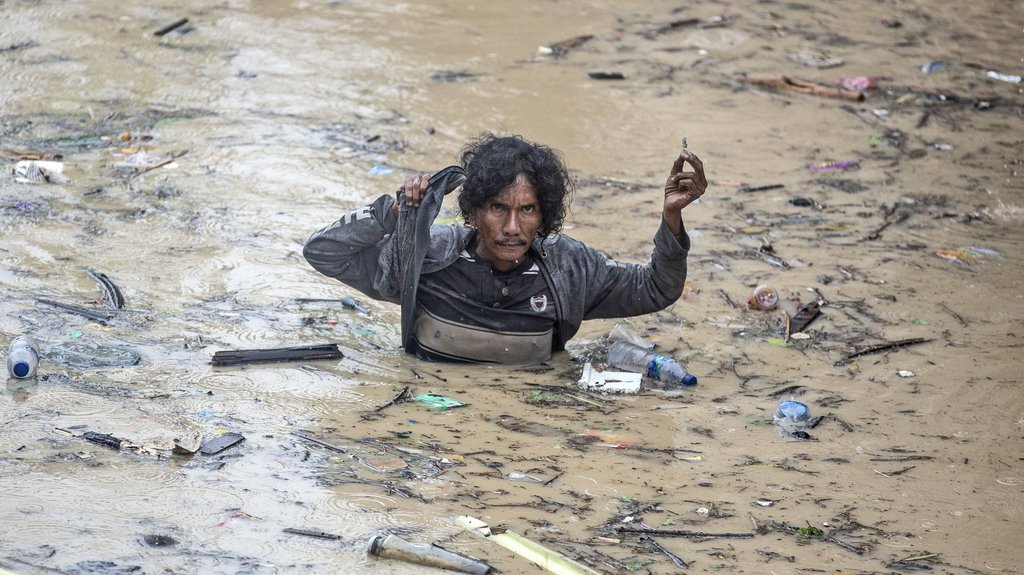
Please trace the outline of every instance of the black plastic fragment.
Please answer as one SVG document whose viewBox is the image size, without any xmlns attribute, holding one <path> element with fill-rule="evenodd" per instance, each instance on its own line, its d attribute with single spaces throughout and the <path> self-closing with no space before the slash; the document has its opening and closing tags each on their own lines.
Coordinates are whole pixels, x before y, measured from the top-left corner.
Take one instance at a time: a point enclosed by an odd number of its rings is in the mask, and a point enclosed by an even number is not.
<svg viewBox="0 0 1024 575">
<path fill-rule="evenodd" d="M 99 283 L 104 292 L 104 301 L 109 308 L 118 310 L 124 308 L 124 297 L 117 285 L 103 273 L 92 269 L 86 271 L 91 277 Z"/>
<path fill-rule="evenodd" d="M 173 546 L 177 544 L 177 540 L 169 536 L 156 534 L 148 534 L 143 537 L 143 542 L 150 547 L 162 547 Z"/>
<path fill-rule="evenodd" d="M 104 434 L 96 432 L 88 431 L 81 435 L 82 438 L 93 443 L 120 450 L 123 440 L 108 434 Z"/>
<path fill-rule="evenodd" d="M 816 302 L 812 302 L 802 306 L 790 320 L 789 325 L 789 333 L 798 333 L 803 331 L 820 313 L 820 305 Z"/>
<path fill-rule="evenodd" d="M 340 359 L 344 356 L 336 344 L 319 344 L 319 345 L 278 348 L 243 350 L 232 350 L 215 352 L 211 363 L 215 366 L 237 365 L 247 363 L 262 363 L 296 361 L 307 361 L 329 359 Z"/>
<path fill-rule="evenodd" d="M 286 533 L 291 534 L 331 540 L 340 540 L 342 536 L 321 531 L 296 528 L 286 528 L 282 531 Z"/>
<path fill-rule="evenodd" d="M 200 451 L 203 455 L 214 455 L 227 449 L 244 441 L 245 437 L 240 434 L 232 432 L 227 432 L 208 441 L 201 446 Z"/>
<path fill-rule="evenodd" d="M 591 79 L 600 80 L 624 80 L 625 76 L 619 72 L 590 71 L 586 73 Z"/>
</svg>

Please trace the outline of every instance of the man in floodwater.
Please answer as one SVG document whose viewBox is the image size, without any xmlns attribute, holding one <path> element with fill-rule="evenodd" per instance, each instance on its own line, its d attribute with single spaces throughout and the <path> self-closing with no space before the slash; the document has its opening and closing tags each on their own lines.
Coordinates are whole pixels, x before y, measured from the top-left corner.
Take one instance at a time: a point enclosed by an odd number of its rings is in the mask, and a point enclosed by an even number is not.
<svg viewBox="0 0 1024 575">
<path fill-rule="evenodd" d="M 447 168 L 431 176 L 422 174 L 409 177 L 393 198 L 388 193 L 313 234 L 303 249 L 305 258 L 316 270 L 355 288 L 373 298 L 402 304 L 402 347 L 422 360 L 522 364 L 546 361 L 553 351 L 561 351 L 585 319 L 624 317 L 656 312 L 679 299 L 684 285 L 689 242 L 680 211 L 705 193 L 707 184 L 701 159 L 684 149 L 675 160 L 664 187 L 662 222 L 655 234 L 652 258 L 646 265 L 618 263 L 560 232 L 574 185 L 557 151 L 516 136 L 497 136 L 487 132 L 465 146 L 460 165 Z M 433 225 L 444 195 L 461 185 L 458 203 L 465 225 Z"/>
</svg>

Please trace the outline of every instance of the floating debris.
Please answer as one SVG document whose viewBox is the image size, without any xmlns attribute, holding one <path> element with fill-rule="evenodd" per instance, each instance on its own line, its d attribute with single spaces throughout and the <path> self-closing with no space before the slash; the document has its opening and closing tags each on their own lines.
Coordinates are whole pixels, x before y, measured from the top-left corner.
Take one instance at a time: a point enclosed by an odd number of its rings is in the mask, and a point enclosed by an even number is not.
<svg viewBox="0 0 1024 575">
<path fill-rule="evenodd" d="M 808 165 L 808 169 L 814 171 L 838 169 L 850 169 L 859 167 L 859 163 L 855 161 L 827 161 Z"/>
<path fill-rule="evenodd" d="M 788 59 L 793 62 L 809 67 L 819 69 L 826 69 L 841 66 L 845 63 L 839 58 L 820 53 L 798 52 L 788 54 Z"/>
<path fill-rule="evenodd" d="M 204 455 L 214 455 L 219 453 L 244 441 L 245 437 L 240 434 L 233 432 L 227 432 L 212 439 L 204 443 L 200 449 L 200 453 Z"/>
<path fill-rule="evenodd" d="M 462 402 L 443 396 L 429 393 L 427 394 L 422 394 L 414 397 L 415 400 L 430 405 L 432 411 L 440 411 L 467 405 Z"/>
<path fill-rule="evenodd" d="M 64 164 L 60 162 L 36 160 L 24 160 L 17 163 L 14 171 L 15 181 L 22 183 L 44 183 L 65 184 L 71 181 L 63 175 Z"/>
<path fill-rule="evenodd" d="M 1000 256 L 1001 254 L 996 250 L 981 246 L 972 245 L 955 248 L 948 248 L 936 250 L 934 254 L 939 257 L 956 263 L 964 267 L 975 265 L 988 256 Z"/>
<path fill-rule="evenodd" d="M 340 359 L 344 356 L 336 344 L 320 344 L 316 345 L 277 348 L 221 351 L 215 352 L 211 362 L 213 366 L 227 366 L 248 363 L 264 363 L 294 361 L 308 361 L 328 359 Z"/>
</svg>

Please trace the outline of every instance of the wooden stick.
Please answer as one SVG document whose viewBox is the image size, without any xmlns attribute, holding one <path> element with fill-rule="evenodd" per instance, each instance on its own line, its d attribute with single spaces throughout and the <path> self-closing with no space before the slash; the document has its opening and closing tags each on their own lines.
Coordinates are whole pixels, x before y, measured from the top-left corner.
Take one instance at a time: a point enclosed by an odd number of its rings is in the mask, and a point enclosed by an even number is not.
<svg viewBox="0 0 1024 575">
<path fill-rule="evenodd" d="M 617 527 L 614 531 L 626 534 L 648 535 L 655 535 L 663 537 L 678 537 L 695 539 L 731 538 L 740 539 L 753 538 L 754 533 L 715 533 L 681 530 L 645 529 L 626 527 Z"/>
<path fill-rule="evenodd" d="M 183 18 L 179 20 L 155 32 L 154 31 L 154 36 L 161 37 L 186 24 L 189 22 L 188 18 Z"/>
<path fill-rule="evenodd" d="M 932 341 L 931 339 L 921 338 L 910 338 L 873 346 L 864 349 L 847 355 L 833 363 L 837 367 L 848 364 L 854 359 L 861 356 L 891 350 L 897 350 L 905 346 L 918 344 Z"/>
<path fill-rule="evenodd" d="M 394 404 L 407 398 L 410 392 L 410 388 L 411 387 L 407 386 L 393 398 L 389 401 L 375 408 L 374 411 L 378 412 Z"/>
<path fill-rule="evenodd" d="M 304 432 L 292 432 L 291 435 L 292 435 L 321 446 L 333 451 L 346 454 L 347 450 L 345 447 L 338 446 L 323 440 L 311 436 Z"/>
</svg>

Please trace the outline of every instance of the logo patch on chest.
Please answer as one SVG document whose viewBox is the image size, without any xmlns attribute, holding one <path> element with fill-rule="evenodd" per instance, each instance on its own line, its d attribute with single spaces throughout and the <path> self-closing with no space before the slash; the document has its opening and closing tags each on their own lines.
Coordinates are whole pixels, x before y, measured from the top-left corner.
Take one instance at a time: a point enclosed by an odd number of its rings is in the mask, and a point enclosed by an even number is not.
<svg viewBox="0 0 1024 575">
<path fill-rule="evenodd" d="M 530 301 L 531 307 L 534 312 L 542 312 L 546 310 L 548 302 L 547 299 L 546 294 L 540 294 L 532 297 Z"/>
</svg>

